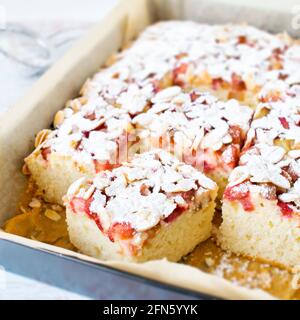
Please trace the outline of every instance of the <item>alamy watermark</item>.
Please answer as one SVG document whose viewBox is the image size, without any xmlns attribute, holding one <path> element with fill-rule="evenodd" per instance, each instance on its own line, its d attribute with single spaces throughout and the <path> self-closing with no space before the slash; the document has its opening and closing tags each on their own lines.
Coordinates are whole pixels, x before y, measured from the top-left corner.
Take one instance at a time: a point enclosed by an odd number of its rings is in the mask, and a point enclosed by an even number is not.
<svg viewBox="0 0 300 320">
<path fill-rule="evenodd" d="M 293 16 L 292 18 L 291 25 L 292 29 L 296 30 L 300 30 L 300 5 L 296 5 L 292 8 L 291 12 Z"/>
</svg>

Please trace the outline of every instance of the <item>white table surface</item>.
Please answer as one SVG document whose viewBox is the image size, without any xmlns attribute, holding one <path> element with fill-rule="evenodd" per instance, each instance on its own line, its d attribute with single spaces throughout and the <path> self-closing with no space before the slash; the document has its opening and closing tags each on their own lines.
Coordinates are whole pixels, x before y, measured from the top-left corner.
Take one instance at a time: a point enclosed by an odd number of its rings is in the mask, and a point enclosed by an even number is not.
<svg viewBox="0 0 300 320">
<path fill-rule="evenodd" d="M 46 0 L 42 1 L 38 0 L 28 0 L 24 1 L 16 0 L 0 0 L 0 9 L 4 8 L 7 21 L 21 23 L 27 27 L 37 30 L 44 35 L 50 33 L 66 26 L 80 26 L 94 23 L 102 18 L 118 0 Z M 86 297 L 70 292 L 36 281 L 6 271 L 0 266 L 0 299 L 88 299 Z M 0 114 L 7 109 L 39 78 L 35 76 L 30 76 L 30 73 L 0 54 Z"/>
</svg>

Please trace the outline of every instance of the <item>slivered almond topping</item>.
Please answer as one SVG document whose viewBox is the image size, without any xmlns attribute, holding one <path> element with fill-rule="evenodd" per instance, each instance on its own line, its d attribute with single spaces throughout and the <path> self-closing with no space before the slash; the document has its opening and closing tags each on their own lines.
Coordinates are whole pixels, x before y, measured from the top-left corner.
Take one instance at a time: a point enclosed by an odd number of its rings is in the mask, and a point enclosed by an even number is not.
<svg viewBox="0 0 300 320">
<path fill-rule="evenodd" d="M 153 103 L 161 103 L 165 102 L 170 101 L 175 97 L 181 92 L 181 88 L 177 86 L 173 86 L 165 89 L 161 91 L 157 94 L 155 96 L 152 100 Z"/>
<path fill-rule="evenodd" d="M 77 180 L 73 183 L 71 185 L 68 190 L 67 195 L 70 195 L 78 192 L 79 189 L 86 183 L 87 179 L 88 178 L 83 177 Z"/>
<path fill-rule="evenodd" d="M 44 215 L 45 213 L 45 216 L 51 220 L 56 222 L 60 220 L 61 218 L 61 216 L 55 211 L 50 209 L 46 209 Z"/>
<path fill-rule="evenodd" d="M 264 195 L 267 187 L 272 191 L 272 196 L 265 195 L 265 198 L 273 200 L 277 198 L 282 205 L 288 205 L 289 210 L 292 212 L 300 212 L 300 155 L 296 152 L 286 152 L 283 148 L 275 146 L 271 146 L 264 144 L 258 144 L 249 149 L 241 158 L 240 165 L 233 170 L 229 178 L 229 187 L 237 185 L 246 181 L 252 182 L 252 188 L 258 188 L 261 194 Z"/>
<path fill-rule="evenodd" d="M 48 129 L 43 129 L 45 130 L 41 130 L 37 135 L 35 139 L 35 147 L 37 147 L 43 143 L 47 138 L 48 136 L 52 131 Z"/>
<path fill-rule="evenodd" d="M 55 128 L 56 128 L 62 124 L 64 120 L 65 116 L 64 118 L 64 112 L 61 110 L 57 112 L 54 118 L 54 123 L 53 123 Z"/>
<path fill-rule="evenodd" d="M 83 199 L 87 200 L 88 199 L 91 197 L 94 192 L 96 188 L 94 185 L 91 185 L 89 189 L 86 191 L 85 192 L 83 196 Z"/>
<path fill-rule="evenodd" d="M 34 198 L 33 198 L 29 204 L 30 207 L 33 208 L 37 208 L 41 207 L 41 203 L 38 199 Z"/>
<path fill-rule="evenodd" d="M 30 175 L 31 173 L 29 169 L 27 164 L 25 163 L 22 168 L 22 173 L 25 175 Z"/>
<path fill-rule="evenodd" d="M 56 211 L 57 212 L 63 212 L 64 208 L 63 210 L 62 206 L 56 204 L 52 204 L 54 205 L 51 205 L 52 210 Z"/>
<path fill-rule="evenodd" d="M 170 91 L 164 90 L 160 92 L 151 100 L 155 102 L 149 110 L 145 113 L 138 115 L 133 119 L 133 123 L 137 125 L 139 129 L 139 137 L 147 139 L 155 138 L 174 135 L 174 144 L 176 148 L 182 145 L 185 149 L 190 150 L 204 149 L 211 148 L 216 151 L 222 149 L 223 146 L 232 142 L 232 138 L 230 131 L 232 126 L 236 127 L 246 135 L 252 115 L 252 110 L 248 107 L 240 105 L 237 101 L 233 100 L 222 102 L 217 99 L 212 95 L 195 90 L 190 93 L 186 93 L 178 87 L 169 87 Z M 178 104 L 178 97 L 180 97 L 180 104 Z M 192 94 L 195 98 L 191 99 Z M 160 94 L 161 98 L 157 99 Z"/>
<path fill-rule="evenodd" d="M 92 200 L 89 209 L 99 216 L 100 221 L 105 221 L 103 228 L 109 227 L 108 222 L 112 225 L 119 223 L 123 223 L 128 224 L 137 231 L 140 232 L 150 229 L 169 216 L 175 210 L 178 205 L 188 208 L 190 204 L 190 199 L 196 199 L 195 201 L 201 201 L 201 195 L 217 188 L 216 184 L 204 175 L 192 167 L 181 162 L 169 153 L 165 151 L 158 149 L 135 156 L 129 163 L 125 163 L 120 167 L 112 170 L 99 173 L 93 180 L 85 183 L 81 179 L 71 186 L 68 192 L 68 199 L 78 198 L 81 195 L 87 201 Z M 84 196 L 87 194 L 91 195 L 93 199 Z"/>
<path fill-rule="evenodd" d="M 251 134 L 249 130 L 247 141 L 252 141 L 257 144 L 260 143 L 266 143 L 271 145 L 278 142 L 284 145 L 288 140 L 287 149 L 296 148 L 300 141 L 300 129 L 299 125 L 300 121 L 300 85 L 295 85 L 289 88 L 288 84 L 278 84 L 279 87 L 277 93 L 278 98 L 274 100 L 270 98 L 266 101 L 259 104 L 251 126 Z M 269 87 L 263 88 L 264 94 L 272 96 L 272 92 L 273 88 L 269 89 Z M 269 111 L 262 114 L 262 110 L 266 110 Z M 271 93 L 267 92 L 270 90 Z M 275 85 L 276 82 L 272 84 Z"/>
<path fill-rule="evenodd" d="M 241 166 L 233 171 L 236 173 L 238 169 L 240 176 L 246 175 L 250 175 L 250 181 L 257 183 L 265 183 L 270 182 L 277 186 L 281 188 L 286 189 L 290 188 L 290 184 L 289 180 L 282 175 L 282 171 L 280 167 L 277 163 L 283 158 L 285 153 L 283 149 L 279 147 L 261 144 L 256 146 L 248 152 L 241 157 L 241 163 L 246 164 L 243 166 Z M 230 177 L 230 183 L 234 183 L 231 178 L 238 179 L 238 176 Z"/>
<path fill-rule="evenodd" d="M 295 290 L 298 290 L 300 287 L 300 272 L 294 275 L 293 276 L 291 283 L 291 287 Z"/>
<path fill-rule="evenodd" d="M 83 89 L 84 96 L 71 100 L 65 109 L 58 112 L 54 122 L 58 129 L 48 145 L 55 151 L 65 156 L 70 156 L 82 165 L 91 165 L 94 160 L 108 161 L 117 155 L 118 140 L 122 134 L 135 133 L 131 118 L 149 110 L 144 120 L 152 125 L 142 133 L 149 134 L 168 130 L 168 124 L 176 131 L 174 137 L 193 150 L 198 147 L 209 148 L 217 152 L 222 149 L 223 145 L 232 143 L 232 138 L 228 133 L 228 123 L 233 122 L 241 126 L 242 131 L 247 131 L 251 115 L 244 110 L 236 101 L 227 101 L 225 108 L 221 102 L 213 101 L 207 96 L 208 101 L 199 102 L 199 98 L 193 91 L 190 97 L 182 92 L 180 86 L 187 88 L 197 85 L 197 81 L 203 81 L 209 86 L 224 86 L 235 91 L 255 90 L 255 95 L 261 87 L 259 95 L 261 101 L 268 101 L 270 95 L 268 92 L 271 85 L 276 88 L 271 92 L 278 92 L 277 86 L 286 88 L 286 84 L 295 85 L 299 79 L 299 60 L 297 56 L 300 46 L 292 44 L 287 40 L 249 26 L 241 25 L 215 26 L 190 22 L 176 22 L 172 21 L 155 24 L 146 29 L 132 45 L 114 56 L 114 63 L 102 69 L 86 82 Z M 188 103 L 193 110 L 185 116 L 191 116 L 189 124 L 193 123 L 192 127 L 186 128 L 186 123 L 181 123 L 177 111 L 173 120 L 169 104 L 185 108 Z M 278 120 L 275 127 L 288 138 L 300 136 L 295 128 L 291 132 L 286 132 L 287 124 L 285 120 Z M 274 140 L 274 130 L 267 131 L 260 127 L 253 131 L 264 142 Z M 220 111 L 214 114 L 214 108 L 209 112 L 198 110 L 193 104 L 214 105 Z M 208 129 L 202 137 L 197 129 L 207 125 Z M 163 120 L 165 127 L 158 126 L 159 120 Z M 154 116 L 150 111 L 153 107 L 156 111 Z M 282 86 L 282 74 L 286 78 Z"/>
</svg>

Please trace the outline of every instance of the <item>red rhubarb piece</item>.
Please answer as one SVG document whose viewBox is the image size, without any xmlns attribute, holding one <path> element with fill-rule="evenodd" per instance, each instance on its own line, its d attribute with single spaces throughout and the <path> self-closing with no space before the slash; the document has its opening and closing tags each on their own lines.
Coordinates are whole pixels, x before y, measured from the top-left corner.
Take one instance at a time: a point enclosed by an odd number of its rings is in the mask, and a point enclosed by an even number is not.
<svg viewBox="0 0 300 320">
<path fill-rule="evenodd" d="M 279 119 L 281 123 L 281 124 L 285 129 L 289 129 L 289 124 L 286 118 L 284 117 L 279 117 Z"/>
<path fill-rule="evenodd" d="M 238 185 L 226 188 L 225 192 L 224 193 L 224 198 L 229 200 L 230 201 L 235 201 L 235 200 L 239 201 L 242 205 L 244 210 L 246 211 L 250 211 L 254 210 L 254 206 L 251 200 L 248 186 L 244 183 Z"/>
<path fill-rule="evenodd" d="M 48 156 L 51 152 L 51 151 L 50 147 L 46 147 L 48 148 L 44 148 L 41 150 L 41 154 L 44 160 L 46 161 L 48 160 Z"/>
<path fill-rule="evenodd" d="M 132 238 L 134 234 L 134 230 L 129 223 L 114 223 L 110 228 L 108 232 L 108 237 L 113 243 L 116 238 L 123 240 L 124 240 Z"/>
<path fill-rule="evenodd" d="M 90 210 L 89 208 L 91 203 L 93 199 L 91 198 L 87 200 L 86 200 L 82 198 L 75 197 L 71 200 L 70 205 L 73 212 L 78 213 L 83 212 L 90 216 L 91 214 Z"/>
<path fill-rule="evenodd" d="M 292 215 L 293 211 L 291 207 L 286 203 L 281 201 L 278 201 L 277 205 L 280 207 L 281 212 L 284 217 L 286 217 L 290 218 Z"/>
<path fill-rule="evenodd" d="M 232 143 L 235 144 L 239 144 L 239 146 L 242 142 L 242 131 L 240 127 L 235 125 L 231 125 L 229 128 L 229 133 L 232 139 Z"/>
<path fill-rule="evenodd" d="M 183 63 L 177 67 L 173 70 L 173 80 L 174 84 L 182 85 L 183 84 L 181 80 L 179 78 L 180 75 L 185 73 L 187 71 L 188 65 L 185 63 Z"/>
<path fill-rule="evenodd" d="M 245 83 L 240 76 L 235 73 L 233 73 L 231 79 L 233 89 L 237 91 L 241 91 L 246 90 L 246 85 Z"/>
<path fill-rule="evenodd" d="M 108 170 L 112 170 L 114 167 L 114 165 L 109 163 L 110 162 L 103 162 L 96 160 L 94 160 L 94 164 L 96 173 L 98 173 L 102 171 Z"/>
</svg>

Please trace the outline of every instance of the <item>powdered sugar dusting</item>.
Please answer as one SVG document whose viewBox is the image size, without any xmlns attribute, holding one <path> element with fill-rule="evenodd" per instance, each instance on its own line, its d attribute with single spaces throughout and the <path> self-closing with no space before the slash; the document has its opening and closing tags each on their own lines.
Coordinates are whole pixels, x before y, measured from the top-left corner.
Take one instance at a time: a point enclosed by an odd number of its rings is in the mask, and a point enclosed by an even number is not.
<svg viewBox="0 0 300 320">
<path fill-rule="evenodd" d="M 282 147 L 272 146 L 265 144 L 256 144 L 243 155 L 240 160 L 240 165 L 233 170 L 229 178 L 229 186 L 240 185 L 240 184 L 247 181 L 251 182 L 255 187 L 259 189 L 260 194 L 267 199 L 276 199 L 289 204 L 289 208 L 294 212 L 300 212 L 300 154 L 295 152 L 291 154 L 293 157 L 290 156 L 290 152 L 286 152 Z"/>
<path fill-rule="evenodd" d="M 220 101 L 210 94 L 200 92 L 195 90 L 190 93 L 185 93 L 178 87 L 170 87 L 167 89 L 163 90 L 152 99 L 155 103 L 148 111 L 137 116 L 132 120 L 138 127 L 139 136 L 146 138 L 156 138 L 161 136 L 173 134 L 176 141 L 181 140 L 186 149 L 197 148 L 205 149 L 210 147 L 214 150 L 220 150 L 223 145 L 229 144 L 233 141 L 230 132 L 230 126 L 238 126 L 245 135 L 248 129 L 252 114 L 252 110 L 248 107 L 239 105 L 238 101 L 232 100 L 225 102 Z"/>
<path fill-rule="evenodd" d="M 43 146 L 59 154 L 72 157 L 76 162 L 90 165 L 96 160 L 108 162 L 118 154 L 118 140 L 122 134 L 130 134 L 133 126 L 131 118 L 137 116 L 134 121 L 145 128 L 141 133 L 142 138 L 150 134 L 159 134 L 175 129 L 174 140 L 181 144 L 195 150 L 199 147 L 208 148 L 216 152 L 232 142 L 232 138 L 228 133 L 228 127 L 233 123 L 239 125 L 244 132 L 248 130 L 249 120 L 251 113 L 247 107 L 240 106 L 236 100 L 230 100 L 225 103 L 215 100 L 212 96 L 204 95 L 199 97 L 196 102 L 181 91 L 180 87 L 196 87 L 197 83 L 212 86 L 214 82 L 225 81 L 232 90 L 249 90 L 262 88 L 259 96 L 264 96 L 264 88 L 272 83 L 281 84 L 292 84 L 296 76 L 295 70 L 299 70 L 298 47 L 286 37 L 279 37 L 246 25 L 208 25 L 185 21 L 171 21 L 158 23 L 147 28 L 131 46 L 114 56 L 114 63 L 102 69 L 86 82 L 82 90 L 83 96 L 70 101 L 58 118 L 61 122 L 62 114 L 64 119 Z M 253 127 L 259 140 L 271 142 L 275 134 L 280 137 L 297 139 L 299 128 L 287 131 L 282 126 L 276 113 L 275 129 L 265 131 L 261 126 L 269 128 L 270 124 L 260 124 L 258 118 Z M 224 162 L 229 163 L 232 158 L 229 148 L 223 155 Z M 184 111 L 178 114 L 178 105 L 184 106 Z M 101 131 L 90 135 L 86 133 L 91 131 Z M 210 107 L 201 108 L 206 102 Z M 297 115 L 291 120 L 297 122 Z"/>
<path fill-rule="evenodd" d="M 263 96 L 265 96 L 268 101 L 259 103 L 257 107 L 251 127 L 254 133 L 251 132 L 251 138 L 248 134 L 248 144 L 255 143 L 266 143 L 272 145 L 277 140 L 292 140 L 295 147 L 299 147 L 300 139 L 300 86 L 297 85 L 290 87 L 286 84 L 284 86 L 280 85 L 276 90 L 272 87 L 264 90 Z"/>
<path fill-rule="evenodd" d="M 206 177 L 194 168 L 179 161 L 175 157 L 164 151 L 160 150 L 155 150 L 135 157 L 131 162 L 122 164 L 124 165 L 111 171 L 105 171 L 97 175 L 91 183 L 96 189 L 89 209 L 100 217 L 101 222 L 104 216 L 106 229 L 115 223 L 129 223 L 137 232 L 141 232 L 150 229 L 169 216 L 175 210 L 178 205 L 188 208 L 190 202 L 183 195 L 187 192 L 191 192 L 191 198 L 194 199 L 194 205 L 197 204 L 197 199 L 203 193 L 216 189 L 215 183 Z M 78 192 L 86 185 L 82 185 L 75 191 L 72 195 L 68 194 L 69 197 L 78 196 Z"/>
</svg>

